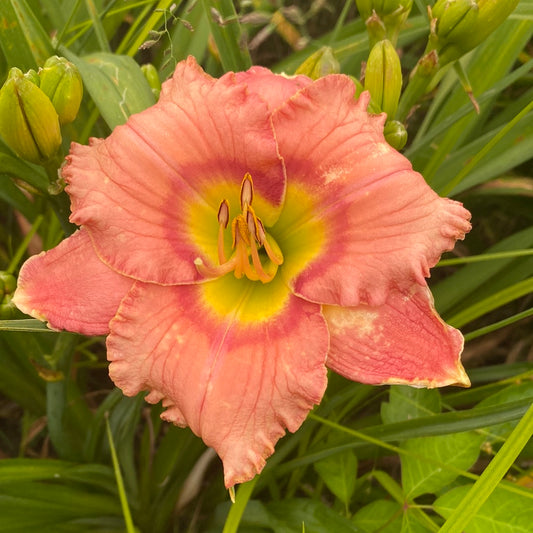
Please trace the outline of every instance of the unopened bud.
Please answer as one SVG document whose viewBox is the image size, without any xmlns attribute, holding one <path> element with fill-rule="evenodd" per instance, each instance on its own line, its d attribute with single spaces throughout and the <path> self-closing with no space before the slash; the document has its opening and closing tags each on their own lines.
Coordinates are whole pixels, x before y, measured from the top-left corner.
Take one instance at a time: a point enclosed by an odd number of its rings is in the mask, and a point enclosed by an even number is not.
<svg viewBox="0 0 533 533">
<path fill-rule="evenodd" d="M 387 38 L 394 44 L 396 43 L 400 29 L 404 24 L 412 8 L 413 0 L 356 0 L 356 5 L 361 16 L 366 23 L 371 42 L 373 44 L 380 40 Z"/>
<path fill-rule="evenodd" d="M 432 9 L 432 15 L 436 20 L 436 26 L 435 30 L 439 39 L 446 40 L 450 37 L 453 38 L 453 31 L 456 31 L 461 22 L 466 18 L 470 19 L 477 16 L 478 7 L 475 0 L 439 0 Z"/>
<path fill-rule="evenodd" d="M 302 74 L 307 76 L 314 80 L 329 74 L 335 74 L 340 72 L 340 64 L 334 56 L 333 51 L 330 47 L 324 46 L 307 58 L 298 68 L 294 74 Z"/>
<path fill-rule="evenodd" d="M 52 56 L 45 62 L 44 66 L 39 72 L 41 90 L 48 96 L 57 112 L 60 124 L 66 124 L 71 122 L 76 118 L 81 102 L 83 94 L 83 84 L 78 69 L 70 62 L 62 57 Z"/>
<path fill-rule="evenodd" d="M 441 66 L 459 58 L 479 44 L 502 23 L 518 4 L 518 0 L 438 0 L 431 10 L 433 20 L 434 34 L 431 38 L 435 39 L 434 47 L 439 54 Z"/>
<path fill-rule="evenodd" d="M 58 115 L 51 101 L 39 87 L 23 75 L 19 68 L 14 67 L 9 72 L 8 77 L 0 91 L 0 135 L 8 146 L 23 159 L 38 164 L 44 164 L 56 155 L 61 145 L 61 137 Z"/>
<path fill-rule="evenodd" d="M 0 271 L 0 319 L 10 319 L 15 317 L 18 315 L 18 311 L 16 307 L 12 302 L 12 298 L 16 288 L 16 278 L 11 274 L 4 271 Z"/>
<path fill-rule="evenodd" d="M 365 74 L 365 89 L 370 91 L 373 100 L 390 118 L 394 117 L 397 108 L 402 86 L 402 77 L 400 60 L 394 47 L 390 41 L 383 40 L 375 44 L 371 51 L 367 62 Z"/>
<path fill-rule="evenodd" d="M 158 99 L 160 94 L 161 88 L 161 83 L 158 72 L 153 64 L 148 63 L 141 66 L 141 69 L 147 81 L 156 100 Z"/>
<path fill-rule="evenodd" d="M 384 129 L 384 135 L 387 142 L 391 146 L 397 150 L 401 150 L 405 145 L 407 141 L 408 135 L 406 130 L 404 126 L 401 122 L 394 120 L 386 122 Z"/>
<path fill-rule="evenodd" d="M 24 77 L 39 87 L 40 85 L 40 79 L 38 74 L 35 70 L 31 69 L 24 73 Z"/>
</svg>

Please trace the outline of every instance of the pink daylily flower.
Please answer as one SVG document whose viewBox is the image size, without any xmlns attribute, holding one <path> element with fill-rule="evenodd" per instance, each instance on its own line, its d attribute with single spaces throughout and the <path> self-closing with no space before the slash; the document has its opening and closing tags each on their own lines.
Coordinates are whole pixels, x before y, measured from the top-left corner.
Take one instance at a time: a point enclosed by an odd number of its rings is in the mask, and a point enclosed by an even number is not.
<svg viewBox="0 0 533 533">
<path fill-rule="evenodd" d="M 386 143 L 382 133 L 385 117 L 367 114 L 368 93 L 354 100 L 354 85 L 346 75 L 330 75 L 318 80 L 276 75 L 261 67 L 215 79 L 205 74 L 192 57 L 178 65 L 173 78 L 165 83 L 158 103 L 119 126 L 106 140 L 92 139 L 89 146 L 73 145 L 62 172 L 72 204 L 71 220 L 82 228 L 54 249 L 29 259 L 21 270 L 15 301 L 21 310 L 46 322 L 53 328 L 106 337 L 111 379 L 129 396 L 148 390 L 147 402 L 163 402 L 165 420 L 190 428 L 222 457 L 227 488 L 259 474 L 285 430 L 295 432 L 325 392 L 328 368 L 352 380 L 373 384 L 405 384 L 430 387 L 470 384 L 459 359 L 464 338 L 437 315 L 425 280 L 431 267 L 470 230 L 469 213 L 457 202 L 439 197 L 412 168 L 408 160 Z"/>
</svg>

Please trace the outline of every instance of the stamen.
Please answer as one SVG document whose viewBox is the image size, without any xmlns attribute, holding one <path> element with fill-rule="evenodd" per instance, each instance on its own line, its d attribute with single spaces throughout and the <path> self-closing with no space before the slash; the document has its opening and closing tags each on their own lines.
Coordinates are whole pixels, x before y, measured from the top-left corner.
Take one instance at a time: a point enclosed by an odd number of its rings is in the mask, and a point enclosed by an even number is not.
<svg viewBox="0 0 533 533">
<path fill-rule="evenodd" d="M 257 218 L 258 226 L 258 234 L 259 238 L 258 239 L 259 243 L 263 246 L 270 260 L 275 264 L 279 266 L 283 263 L 283 256 L 280 256 L 275 253 L 267 239 L 265 230 L 261 220 Z"/>
<path fill-rule="evenodd" d="M 219 223 L 224 229 L 228 227 L 227 226 L 229 221 L 229 204 L 225 198 L 220 204 L 217 217 Z"/>
<path fill-rule="evenodd" d="M 218 266 L 210 266 L 206 265 L 200 257 L 196 258 L 194 262 L 196 268 L 201 275 L 207 278 L 217 278 L 229 273 L 235 269 L 236 265 L 236 256 L 234 255 L 230 260 Z"/>
<path fill-rule="evenodd" d="M 255 240 L 252 240 L 250 247 L 251 249 L 251 253 L 253 265 L 257 274 L 258 279 L 264 283 L 268 283 L 274 278 L 275 272 L 271 275 L 269 275 L 264 271 L 257 249 L 256 245 Z"/>
<path fill-rule="evenodd" d="M 240 194 L 241 209 L 244 213 L 245 207 L 251 205 L 253 199 L 253 182 L 250 174 L 247 172 L 243 179 L 241 186 L 241 196 Z"/>
<path fill-rule="evenodd" d="M 269 242 L 262 222 L 256 215 L 251 205 L 253 198 L 253 182 L 251 176 L 248 172 L 243 178 L 240 197 L 241 213 L 233 218 L 231 225 L 233 253 L 228 261 L 226 257 L 225 250 L 224 230 L 228 227 L 230 216 L 229 203 L 225 198 L 220 204 L 217 216 L 219 226 L 217 247 L 219 266 L 206 265 L 200 257 L 195 259 L 194 263 L 199 273 L 205 277 L 210 278 L 220 277 L 233 271 L 235 277 L 239 279 L 244 276 L 253 281 L 259 280 L 264 283 L 271 282 L 277 272 L 277 267 L 283 263 L 283 257 L 280 250 L 275 241 Z M 263 247 L 270 261 L 267 272 L 263 266 L 258 248 Z M 250 264 L 250 255 L 252 260 Z"/>
</svg>

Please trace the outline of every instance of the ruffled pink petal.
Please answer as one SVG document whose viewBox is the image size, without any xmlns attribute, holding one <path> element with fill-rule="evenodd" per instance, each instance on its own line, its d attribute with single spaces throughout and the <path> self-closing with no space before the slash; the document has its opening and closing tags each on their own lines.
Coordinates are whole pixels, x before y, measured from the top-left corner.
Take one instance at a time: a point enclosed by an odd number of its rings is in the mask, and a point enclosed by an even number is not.
<svg viewBox="0 0 533 533">
<path fill-rule="evenodd" d="M 324 242 L 319 254 L 289 282 L 296 294 L 316 302 L 352 306 L 361 302 L 377 305 L 384 303 L 389 287 L 412 279 L 422 284 L 443 251 L 452 249 L 456 240 L 461 239 L 470 228 L 470 214 L 459 203 L 439 197 L 412 168 L 408 160 L 388 145 L 382 133 L 385 116 L 369 116 L 366 111 L 369 95 L 365 93 L 355 102 L 353 84 L 349 78 L 335 75 L 323 78 L 301 91 L 272 115 L 281 154 L 285 160 L 289 185 L 286 202 L 292 205 L 291 190 L 297 195 L 303 191 L 311 197 L 314 207 L 308 218 L 294 222 L 294 226 L 310 224 L 323 228 Z M 283 232 L 291 232 L 294 228 L 279 228 L 278 243 L 283 247 Z M 295 136 L 294 124 L 301 133 Z"/>
<path fill-rule="evenodd" d="M 266 226 L 272 224 L 279 216 L 285 192 L 285 175 L 278 152 L 266 103 L 231 76 L 216 80 L 204 73 L 192 57 L 178 64 L 173 78 L 164 84 L 159 102 L 154 106 L 130 118 L 124 126 L 117 127 L 106 140 L 91 140 L 90 146 L 73 145 L 62 174 L 68 184 L 67 189 L 72 201 L 72 221 L 87 228 L 101 257 L 117 271 L 140 280 L 164 284 L 187 283 L 201 278 L 193 262 L 199 256 L 216 254 L 218 207 L 225 197 L 238 212 L 240 187 L 245 173 L 251 172 L 256 195 L 267 206 L 261 211 L 260 203 L 257 212 Z"/>
<path fill-rule="evenodd" d="M 166 287 L 137 283 L 123 301 L 117 316 L 111 323 L 111 332 L 107 343 L 111 377 L 126 395 L 133 395 L 142 390 L 149 390 L 148 401 L 154 403 L 162 400 L 166 409 L 161 418 L 182 426 L 187 425 L 220 455 L 224 465 L 226 487 L 249 480 L 262 470 L 266 458 L 273 453 L 276 441 L 288 430 L 294 431 L 301 425 L 311 407 L 320 401 L 326 386 L 325 360 L 328 344 L 328 332 L 318 305 L 303 301 L 288 293 L 283 310 L 267 320 L 240 322 L 238 308 L 230 315 L 219 315 L 204 302 L 203 287 L 210 284 Z"/>
<path fill-rule="evenodd" d="M 18 308 L 27 314 L 47 322 L 52 329 L 65 330 L 88 335 L 101 335 L 109 333 L 109 322 L 116 312 L 122 299 L 133 284 L 133 280 L 116 273 L 105 265 L 97 256 L 87 231 L 81 229 L 51 250 L 32 257 L 23 265 L 18 278 L 18 286 L 13 299 Z"/>
<path fill-rule="evenodd" d="M 408 288 L 391 290 L 388 294 L 386 302 L 377 307 L 362 305 L 346 308 L 331 306 L 323 306 L 323 312 L 328 324 L 331 345 L 327 363 L 329 368 L 351 380 L 372 384 L 406 384 L 423 387 L 439 387 L 449 385 L 469 386 L 470 382 L 460 362 L 460 357 L 463 347 L 463 338 L 460 332 L 443 322 L 435 310 L 431 293 L 427 287 L 415 284 Z"/>
<path fill-rule="evenodd" d="M 259 66 L 255 66 L 246 71 L 233 74 L 239 82 L 246 83 L 250 92 L 258 94 L 267 102 L 269 109 L 273 111 L 295 94 L 299 90 L 313 83 L 311 79 L 304 75 L 291 76 L 274 74 L 269 69 Z"/>
</svg>

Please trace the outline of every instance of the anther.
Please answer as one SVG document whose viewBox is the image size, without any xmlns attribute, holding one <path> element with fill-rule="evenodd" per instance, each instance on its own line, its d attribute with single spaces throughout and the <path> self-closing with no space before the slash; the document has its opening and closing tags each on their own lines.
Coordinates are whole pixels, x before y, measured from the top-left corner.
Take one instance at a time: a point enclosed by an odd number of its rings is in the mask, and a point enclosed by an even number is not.
<svg viewBox="0 0 533 533">
<path fill-rule="evenodd" d="M 246 207 L 251 205 L 253 200 L 253 184 L 251 176 L 248 172 L 243 179 L 241 186 L 241 192 L 240 197 L 241 209 L 244 213 Z"/>
<path fill-rule="evenodd" d="M 229 205 L 226 199 L 224 199 L 220 204 L 217 217 L 219 223 L 224 229 L 227 228 L 229 220 Z"/>
</svg>

